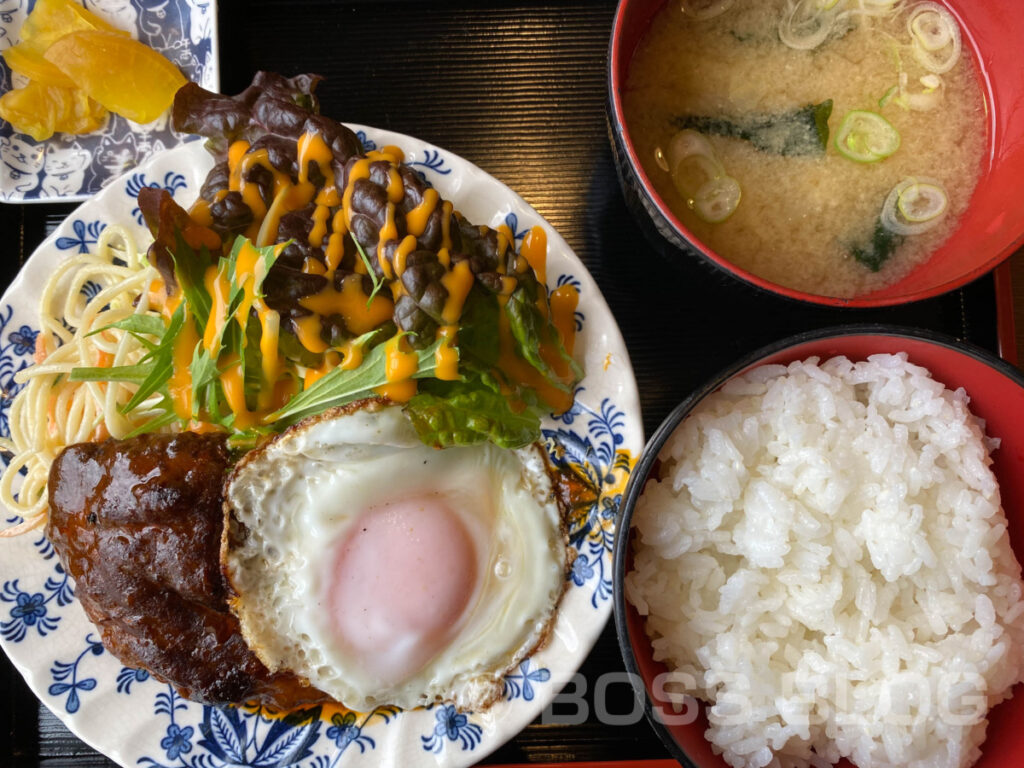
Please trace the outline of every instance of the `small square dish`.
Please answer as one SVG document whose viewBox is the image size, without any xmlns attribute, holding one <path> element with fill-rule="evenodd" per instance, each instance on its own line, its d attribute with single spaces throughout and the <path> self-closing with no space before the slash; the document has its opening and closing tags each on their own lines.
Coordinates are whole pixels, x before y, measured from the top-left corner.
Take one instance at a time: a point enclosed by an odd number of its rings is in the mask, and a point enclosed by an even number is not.
<svg viewBox="0 0 1024 768">
<path fill-rule="evenodd" d="M 119 176 L 157 152 L 183 143 L 188 139 L 172 132 L 166 115 L 144 126 L 112 113 L 102 128 L 89 134 L 77 135 L 58 133 L 41 143 L 15 131 L 10 123 L 0 119 L 0 203 L 68 202 L 85 200 Z M 175 64 L 187 78 L 211 90 L 219 90 L 218 44 L 215 0 L 79 0 L 89 10 L 159 52 Z M 17 43 L 22 25 L 36 0 L 0 0 L 0 52 Z M 24 84 L 22 76 L 14 74 L 0 58 L 0 94 Z"/>
</svg>

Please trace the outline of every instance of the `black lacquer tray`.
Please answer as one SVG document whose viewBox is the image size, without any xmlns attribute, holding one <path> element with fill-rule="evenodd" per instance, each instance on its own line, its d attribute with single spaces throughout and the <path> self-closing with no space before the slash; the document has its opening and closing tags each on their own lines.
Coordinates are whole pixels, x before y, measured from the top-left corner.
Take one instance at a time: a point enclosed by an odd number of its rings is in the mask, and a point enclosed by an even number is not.
<svg viewBox="0 0 1024 768">
<path fill-rule="evenodd" d="M 614 2 L 368 2 L 221 0 L 219 10 L 221 82 L 225 93 L 241 91 L 258 68 L 289 74 L 314 70 L 327 78 L 319 90 L 323 112 L 338 118 L 413 135 L 463 156 L 515 189 L 561 233 L 595 277 L 623 332 L 636 374 L 647 434 L 695 387 L 747 352 L 799 331 L 853 322 L 887 322 L 939 331 L 996 351 L 996 291 L 990 275 L 943 297 L 896 309 L 842 310 L 805 306 L 752 290 L 691 260 L 672 264 L 631 218 L 617 180 L 606 124 L 606 67 Z M 630 726 L 599 723 L 588 692 L 589 718 L 582 724 L 535 723 L 483 762 L 487 763 L 630 760 L 667 756 L 645 721 L 629 717 L 635 704 L 627 681 L 608 687 L 602 706 Z M 16 768 L 43 766 L 81 768 L 115 765 L 74 738 L 34 697 L 4 656 L 0 661 L 0 765 Z M 0 206 L 1 277 L 4 288 L 44 236 L 73 209 L 70 205 Z M 610 623 L 581 671 L 592 682 L 603 672 L 624 670 Z"/>
</svg>

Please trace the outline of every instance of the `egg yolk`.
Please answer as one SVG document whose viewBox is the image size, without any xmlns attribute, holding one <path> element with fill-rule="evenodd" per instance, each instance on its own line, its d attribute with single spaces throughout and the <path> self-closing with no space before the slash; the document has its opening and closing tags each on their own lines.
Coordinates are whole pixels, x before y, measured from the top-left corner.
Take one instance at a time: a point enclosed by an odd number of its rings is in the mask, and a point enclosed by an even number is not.
<svg viewBox="0 0 1024 768">
<path fill-rule="evenodd" d="M 325 599 L 329 621 L 337 639 L 354 653 L 367 670 L 378 676 L 383 684 L 395 684 L 407 679 L 437 654 L 453 634 L 476 588 L 478 566 L 473 539 L 459 515 L 439 496 L 390 503 L 365 510 L 354 521 L 347 534 L 335 545 L 325 586 Z"/>
</svg>

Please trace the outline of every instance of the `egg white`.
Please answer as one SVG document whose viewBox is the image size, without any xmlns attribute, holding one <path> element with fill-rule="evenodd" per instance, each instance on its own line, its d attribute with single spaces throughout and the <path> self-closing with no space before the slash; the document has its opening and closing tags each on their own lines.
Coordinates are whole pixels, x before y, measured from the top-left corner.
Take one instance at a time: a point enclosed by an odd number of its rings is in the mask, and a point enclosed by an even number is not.
<svg viewBox="0 0 1024 768">
<path fill-rule="evenodd" d="M 385 704 L 408 708 L 440 701 L 453 702 L 461 709 L 482 709 L 500 696 L 503 676 L 545 640 L 564 587 L 569 554 L 563 516 L 555 497 L 546 454 L 537 444 L 514 452 L 488 444 L 437 450 L 421 443 L 401 409 L 371 399 L 306 420 L 240 461 L 226 485 L 226 522 L 221 562 L 235 595 L 231 602 L 247 642 L 272 672 L 287 668 L 351 709 L 364 711 Z M 321 602 L 331 584 L 330 554 L 362 510 L 421 495 L 438 495 L 458 515 L 473 541 L 478 575 L 472 594 L 448 641 L 424 664 L 399 680 L 386 679 L 363 655 L 338 637 Z"/>
</svg>

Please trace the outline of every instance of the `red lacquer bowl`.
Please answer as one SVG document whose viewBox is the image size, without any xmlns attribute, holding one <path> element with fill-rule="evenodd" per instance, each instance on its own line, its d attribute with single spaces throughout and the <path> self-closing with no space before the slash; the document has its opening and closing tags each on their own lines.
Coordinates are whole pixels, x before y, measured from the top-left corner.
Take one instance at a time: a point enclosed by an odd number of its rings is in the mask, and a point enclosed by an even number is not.
<svg viewBox="0 0 1024 768">
<path fill-rule="evenodd" d="M 701 243 L 659 196 L 640 163 L 623 115 L 622 94 L 635 48 L 664 0 L 620 0 L 615 17 L 609 55 L 610 127 L 619 170 L 628 198 L 636 195 L 659 234 L 680 250 L 694 254 L 745 282 L 770 292 L 803 301 L 832 306 L 865 307 L 895 305 L 932 297 L 962 286 L 989 271 L 1024 243 L 1024 66 L 1021 59 L 1021 42 L 1024 38 L 1024 15 L 1017 3 L 968 0 L 941 0 L 960 21 L 965 53 L 975 56 L 987 109 L 988 147 L 978 185 L 957 230 L 933 255 L 899 282 L 884 289 L 853 298 L 840 298 L 797 291 L 769 281 L 737 267 Z"/>
<path fill-rule="evenodd" d="M 642 618 L 624 597 L 624 576 L 631 566 L 631 515 L 664 443 L 696 405 L 730 379 L 755 366 L 771 363 L 783 364 L 813 356 L 826 359 L 840 354 L 859 361 L 873 354 L 907 352 L 910 362 L 930 369 L 934 378 L 952 389 L 963 387 L 971 398 L 971 412 L 985 420 L 987 435 L 1001 438 L 1001 446 L 993 453 L 994 471 L 999 481 L 1003 508 L 1008 519 L 1011 544 L 1019 562 L 1024 562 L 1024 373 L 987 352 L 931 332 L 874 325 L 854 325 L 801 334 L 759 350 L 717 376 L 682 402 L 664 421 L 647 444 L 634 469 L 625 494 L 619 530 L 630 532 L 617 538 L 613 574 L 615 620 L 620 647 L 637 696 L 651 724 L 673 757 L 689 768 L 729 768 L 720 756 L 715 755 L 703 735 L 708 723 L 702 710 L 696 721 L 686 725 L 665 725 L 656 710 L 674 714 L 669 703 L 656 695 L 655 678 L 668 670 L 662 663 L 653 661 L 651 645 L 644 631 Z M 1019 728 L 1024 719 L 1024 686 L 1017 685 L 1014 697 L 990 711 L 988 733 L 977 768 L 1024 765 L 1024 743 Z M 838 765 L 851 768 L 845 760 Z"/>
</svg>

